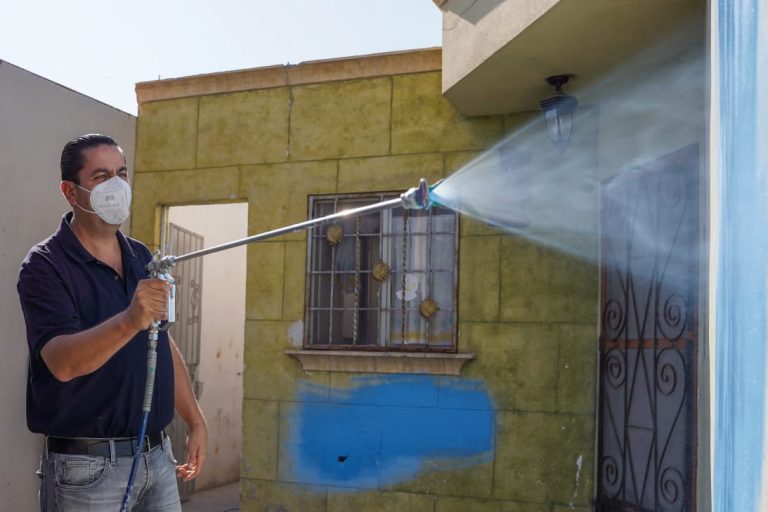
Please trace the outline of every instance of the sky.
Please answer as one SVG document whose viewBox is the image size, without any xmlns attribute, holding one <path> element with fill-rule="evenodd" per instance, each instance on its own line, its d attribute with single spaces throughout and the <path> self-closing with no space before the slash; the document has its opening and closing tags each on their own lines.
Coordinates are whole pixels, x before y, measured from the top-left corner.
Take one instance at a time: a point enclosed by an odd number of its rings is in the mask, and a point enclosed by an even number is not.
<svg viewBox="0 0 768 512">
<path fill-rule="evenodd" d="M 42 0 L 37 2 L 5 1 L 0 18 L 0 59 L 132 114 L 138 113 L 134 86 L 137 82 L 281 64 L 297 64 L 304 61 L 440 46 L 442 29 L 441 12 L 431 0 L 105 0 L 101 2 Z"/>
</svg>

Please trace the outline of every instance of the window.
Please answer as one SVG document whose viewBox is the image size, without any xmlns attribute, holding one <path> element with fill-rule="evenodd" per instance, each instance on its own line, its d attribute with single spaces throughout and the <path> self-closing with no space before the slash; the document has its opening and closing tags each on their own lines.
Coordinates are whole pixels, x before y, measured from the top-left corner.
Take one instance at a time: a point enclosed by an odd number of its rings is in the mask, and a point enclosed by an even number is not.
<svg viewBox="0 0 768 512">
<path fill-rule="evenodd" d="M 345 350 L 383 350 L 456 351 L 457 253 L 457 215 L 451 211 L 437 206 L 427 210 L 408 210 L 398 207 L 322 225 L 310 231 L 308 246 L 306 348 Z M 315 218 L 397 197 L 389 193 L 345 196 L 315 196 L 310 198 L 310 214 Z"/>
</svg>

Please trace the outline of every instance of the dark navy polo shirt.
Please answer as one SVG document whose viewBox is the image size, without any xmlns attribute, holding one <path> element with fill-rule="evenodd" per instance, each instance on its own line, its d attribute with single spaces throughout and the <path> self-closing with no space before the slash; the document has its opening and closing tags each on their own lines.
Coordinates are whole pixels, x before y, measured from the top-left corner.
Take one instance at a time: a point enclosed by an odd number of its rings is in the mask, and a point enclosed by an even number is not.
<svg viewBox="0 0 768 512">
<path fill-rule="evenodd" d="M 58 381 L 48 369 L 39 353 L 44 345 L 56 336 L 76 333 L 93 327 L 126 309 L 129 305 L 139 280 L 149 276 L 144 266 L 151 260 L 151 253 L 145 245 L 118 232 L 117 236 L 122 253 L 123 279 L 109 266 L 99 261 L 82 246 L 69 225 L 72 216 L 71 212 L 65 215 L 58 230 L 50 237 L 32 248 L 22 263 L 17 287 L 27 329 L 27 339 L 30 352 L 27 391 L 27 420 L 29 429 L 33 432 L 65 437 L 125 437 L 138 435 L 141 423 L 143 399 L 147 369 L 148 332 L 142 330 L 95 372 L 64 382 Z M 166 427 L 173 417 L 174 401 L 173 364 L 167 334 L 162 332 L 157 347 L 158 358 L 152 409 L 148 420 L 147 433 L 155 433 Z"/>
</svg>

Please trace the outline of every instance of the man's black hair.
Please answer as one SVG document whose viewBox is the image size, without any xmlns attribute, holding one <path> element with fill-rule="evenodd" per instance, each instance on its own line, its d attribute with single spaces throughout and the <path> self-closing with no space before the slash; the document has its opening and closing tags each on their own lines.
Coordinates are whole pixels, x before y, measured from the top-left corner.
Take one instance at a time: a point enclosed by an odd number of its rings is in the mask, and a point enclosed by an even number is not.
<svg viewBox="0 0 768 512">
<path fill-rule="evenodd" d="M 84 150 L 102 145 L 119 146 L 115 140 L 109 136 L 101 134 L 87 134 L 71 140 L 65 145 L 62 151 L 60 164 L 62 181 L 71 181 L 79 185 L 78 173 L 84 164 Z"/>
</svg>

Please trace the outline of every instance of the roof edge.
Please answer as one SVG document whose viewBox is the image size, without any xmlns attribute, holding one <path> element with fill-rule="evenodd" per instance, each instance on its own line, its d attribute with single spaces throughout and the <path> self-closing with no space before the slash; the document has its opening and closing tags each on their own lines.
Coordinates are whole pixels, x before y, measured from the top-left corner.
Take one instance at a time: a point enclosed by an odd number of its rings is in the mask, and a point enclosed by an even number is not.
<svg viewBox="0 0 768 512">
<path fill-rule="evenodd" d="M 155 101 L 214 94 L 336 81 L 442 70 L 442 49 L 438 47 L 430 48 L 372 54 L 368 55 L 310 61 L 294 64 L 271 66 L 136 83 L 137 104 Z"/>
<path fill-rule="evenodd" d="M 110 108 L 135 119 L 137 116 L 121 108 L 94 97 L 51 79 L 22 67 L 9 61 L 0 59 L 0 67 L 5 66 L 34 77 L 47 83 L 64 90 L 75 94 L 81 97 L 100 104 L 106 107 Z"/>
</svg>

